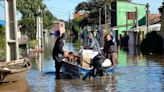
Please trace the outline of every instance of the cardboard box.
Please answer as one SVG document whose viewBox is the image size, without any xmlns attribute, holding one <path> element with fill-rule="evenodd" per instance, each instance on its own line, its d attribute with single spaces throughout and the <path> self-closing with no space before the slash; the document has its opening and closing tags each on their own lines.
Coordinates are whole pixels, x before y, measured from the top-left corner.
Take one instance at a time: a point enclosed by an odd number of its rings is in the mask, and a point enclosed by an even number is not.
<svg viewBox="0 0 164 92">
<path fill-rule="evenodd" d="M 82 67 L 87 68 L 89 68 L 89 64 L 90 64 L 92 59 L 98 54 L 98 51 L 89 50 L 87 49 L 83 49 L 82 52 Z"/>
<path fill-rule="evenodd" d="M 82 66 L 83 68 L 87 68 L 91 66 L 90 65 L 89 66 L 91 59 L 89 55 L 84 55 L 82 58 Z"/>
</svg>

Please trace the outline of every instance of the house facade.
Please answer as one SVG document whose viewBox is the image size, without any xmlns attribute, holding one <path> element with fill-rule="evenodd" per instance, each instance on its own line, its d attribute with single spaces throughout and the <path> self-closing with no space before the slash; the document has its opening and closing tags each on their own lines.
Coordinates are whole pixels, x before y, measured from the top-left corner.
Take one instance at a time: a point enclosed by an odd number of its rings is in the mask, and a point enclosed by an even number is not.
<svg viewBox="0 0 164 92">
<path fill-rule="evenodd" d="M 146 24 L 146 20 L 147 10 L 146 5 L 142 4 L 133 3 L 124 1 L 116 1 L 112 3 L 111 6 L 111 17 L 112 15 L 111 22 L 111 27 L 117 28 L 118 34 L 122 34 L 125 33 L 123 32 L 132 28 L 137 28 L 135 27 L 141 26 Z"/>
</svg>

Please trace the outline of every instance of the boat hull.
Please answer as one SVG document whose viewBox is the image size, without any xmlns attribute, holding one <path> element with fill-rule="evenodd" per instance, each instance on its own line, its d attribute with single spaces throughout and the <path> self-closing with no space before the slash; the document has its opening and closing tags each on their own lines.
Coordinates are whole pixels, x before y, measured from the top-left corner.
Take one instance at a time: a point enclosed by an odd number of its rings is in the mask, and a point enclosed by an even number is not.
<svg viewBox="0 0 164 92">
<path fill-rule="evenodd" d="M 1 76 L 0 79 L 0 83 L 14 82 L 17 81 L 25 79 L 25 78 L 27 71 L 25 71 L 27 70 L 15 73 L 9 73 L 1 72 L 0 75 Z"/>
<path fill-rule="evenodd" d="M 5 66 L 7 67 L 1 68 L 4 66 L 1 66 L 0 73 L 0 83 L 14 82 L 17 81 L 24 79 L 25 79 L 25 78 L 27 71 L 27 70 L 31 69 L 32 64 L 29 62 L 22 61 L 24 62 L 21 61 L 20 63 L 12 64 Z"/>
<path fill-rule="evenodd" d="M 91 75 L 92 69 L 90 68 L 83 68 L 70 63 L 63 61 L 62 67 L 62 71 L 63 73 L 68 75 L 74 78 L 81 79 L 83 79 L 91 77 Z M 102 75 L 105 76 L 109 76 L 109 74 L 113 73 L 114 69 L 113 67 L 109 67 L 105 69 L 106 74 Z"/>
<path fill-rule="evenodd" d="M 80 78 L 80 67 L 78 67 L 72 64 L 65 62 L 63 62 L 62 65 L 62 71 L 63 73 L 71 76 L 72 77 L 76 78 Z"/>
</svg>

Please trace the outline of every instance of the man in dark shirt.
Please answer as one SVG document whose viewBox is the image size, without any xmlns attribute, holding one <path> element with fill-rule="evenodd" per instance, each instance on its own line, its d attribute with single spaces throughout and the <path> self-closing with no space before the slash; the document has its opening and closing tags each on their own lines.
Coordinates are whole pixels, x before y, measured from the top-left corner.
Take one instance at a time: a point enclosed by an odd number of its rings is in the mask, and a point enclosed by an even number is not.
<svg viewBox="0 0 164 92">
<path fill-rule="evenodd" d="M 62 62 L 61 62 L 64 56 L 64 52 L 65 53 L 63 49 L 64 45 L 65 33 L 64 33 L 59 37 L 58 37 L 55 43 L 52 54 L 53 56 L 53 58 L 55 61 L 56 75 L 57 80 L 59 77 L 60 79 L 60 69 L 62 65 Z"/>
</svg>

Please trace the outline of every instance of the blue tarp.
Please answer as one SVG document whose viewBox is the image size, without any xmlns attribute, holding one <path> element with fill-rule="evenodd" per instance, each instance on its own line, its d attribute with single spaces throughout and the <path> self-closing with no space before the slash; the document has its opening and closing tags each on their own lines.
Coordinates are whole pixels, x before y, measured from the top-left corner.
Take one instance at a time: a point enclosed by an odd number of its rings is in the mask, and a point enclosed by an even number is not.
<svg viewBox="0 0 164 92">
<path fill-rule="evenodd" d="M 4 26 L 5 25 L 5 21 L 1 20 L 0 21 L 0 26 Z"/>
</svg>

